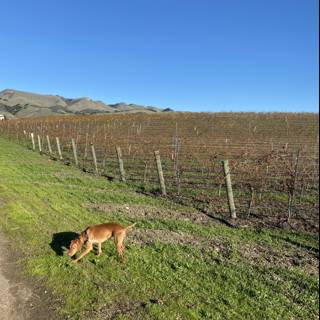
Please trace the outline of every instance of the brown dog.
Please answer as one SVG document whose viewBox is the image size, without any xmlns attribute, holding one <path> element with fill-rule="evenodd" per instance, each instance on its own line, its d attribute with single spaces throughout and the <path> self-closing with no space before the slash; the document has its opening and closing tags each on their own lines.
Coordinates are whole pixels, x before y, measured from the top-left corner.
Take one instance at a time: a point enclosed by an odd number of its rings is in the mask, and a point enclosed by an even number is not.
<svg viewBox="0 0 320 320">
<path fill-rule="evenodd" d="M 101 248 L 101 244 L 105 241 L 112 237 L 113 237 L 117 252 L 120 258 L 123 259 L 123 255 L 124 247 L 123 242 L 127 231 L 134 227 L 135 223 L 129 226 L 125 227 L 115 223 L 107 223 L 103 224 L 90 226 L 81 232 L 80 236 L 76 239 L 71 241 L 70 247 L 67 253 L 67 255 L 71 257 L 75 255 L 81 249 L 84 244 L 86 245 L 86 249 L 80 254 L 78 258 L 74 259 L 73 262 L 77 262 L 81 259 L 93 249 L 93 244 L 98 244 L 98 256 L 100 256 L 102 252 Z"/>
</svg>

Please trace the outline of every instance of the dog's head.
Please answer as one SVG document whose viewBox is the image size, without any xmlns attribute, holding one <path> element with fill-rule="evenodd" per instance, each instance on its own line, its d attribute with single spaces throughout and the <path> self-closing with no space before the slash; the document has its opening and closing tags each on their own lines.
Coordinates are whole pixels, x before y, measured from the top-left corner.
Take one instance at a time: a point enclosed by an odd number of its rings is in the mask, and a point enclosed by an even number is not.
<svg viewBox="0 0 320 320">
<path fill-rule="evenodd" d="M 67 255 L 71 257 L 77 253 L 81 248 L 82 247 L 81 243 L 79 239 L 75 239 L 71 241 L 70 246 L 67 252 Z"/>
</svg>

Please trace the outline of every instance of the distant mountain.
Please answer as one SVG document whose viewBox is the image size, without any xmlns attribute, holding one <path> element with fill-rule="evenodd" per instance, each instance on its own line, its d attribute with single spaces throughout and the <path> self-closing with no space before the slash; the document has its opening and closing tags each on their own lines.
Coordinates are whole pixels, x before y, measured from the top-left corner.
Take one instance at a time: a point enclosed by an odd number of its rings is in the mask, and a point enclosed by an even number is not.
<svg viewBox="0 0 320 320">
<path fill-rule="evenodd" d="M 81 114 L 85 115 L 92 114 L 121 113 L 154 113 L 169 112 L 174 110 L 168 109 L 162 109 L 154 107 L 123 103 L 112 104 L 108 105 L 101 101 L 95 101 L 88 98 L 80 98 L 72 99 L 66 98 L 56 95 L 45 95 L 32 93 L 9 89 L 6 89 L 0 92 L 0 114 L 4 114 L 8 119 L 15 118 L 34 117 L 54 115 L 77 114 Z"/>
</svg>

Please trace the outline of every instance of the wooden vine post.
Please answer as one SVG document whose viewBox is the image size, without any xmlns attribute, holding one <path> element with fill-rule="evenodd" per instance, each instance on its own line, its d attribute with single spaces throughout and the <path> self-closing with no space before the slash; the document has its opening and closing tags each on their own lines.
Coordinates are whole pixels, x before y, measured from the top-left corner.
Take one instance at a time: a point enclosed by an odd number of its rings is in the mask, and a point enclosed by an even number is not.
<svg viewBox="0 0 320 320">
<path fill-rule="evenodd" d="M 229 211 L 232 219 L 233 219 L 237 218 L 236 213 L 233 194 L 232 185 L 229 166 L 229 161 L 227 160 L 223 160 L 222 163 L 224 172 L 226 187 L 227 195 L 228 199 Z"/>
<path fill-rule="evenodd" d="M 298 169 L 300 153 L 300 150 L 298 150 L 298 151 L 295 158 L 294 169 L 292 177 L 292 180 L 289 187 L 288 207 L 288 219 L 287 219 L 289 222 L 292 216 L 293 203 L 296 189 L 296 182 L 298 175 Z"/>
<path fill-rule="evenodd" d="M 93 144 L 91 144 L 91 149 L 93 158 L 93 162 L 95 170 L 95 171 L 96 174 L 100 173 L 98 171 L 97 160 L 95 150 L 95 148 Z"/>
<path fill-rule="evenodd" d="M 31 133 L 30 136 L 31 136 L 32 146 L 33 151 L 35 151 L 35 144 L 34 137 L 34 133 Z"/>
<path fill-rule="evenodd" d="M 46 136 L 48 148 L 49 152 L 49 154 L 52 155 L 52 151 L 50 139 L 48 135 Z"/>
<path fill-rule="evenodd" d="M 37 135 L 38 142 L 38 146 L 40 154 L 42 153 L 42 150 L 41 139 L 40 135 Z"/>
<path fill-rule="evenodd" d="M 79 163 L 78 160 L 76 146 L 75 141 L 72 137 L 72 143 L 73 153 L 76 167 L 77 165 L 78 167 Z"/>
<path fill-rule="evenodd" d="M 162 195 L 166 196 L 166 189 L 165 182 L 164 178 L 163 173 L 161 162 L 160 155 L 159 151 L 154 151 L 155 158 L 156 162 L 158 175 L 161 191 Z"/>
<path fill-rule="evenodd" d="M 120 178 L 122 182 L 126 182 L 124 167 L 122 158 L 122 154 L 121 149 L 120 147 L 116 147 L 116 149 L 118 161 L 120 174 Z"/>
<path fill-rule="evenodd" d="M 60 142 L 58 137 L 56 137 L 57 151 L 58 149 L 59 159 L 62 160 L 63 160 L 63 159 L 60 146 Z"/>
</svg>

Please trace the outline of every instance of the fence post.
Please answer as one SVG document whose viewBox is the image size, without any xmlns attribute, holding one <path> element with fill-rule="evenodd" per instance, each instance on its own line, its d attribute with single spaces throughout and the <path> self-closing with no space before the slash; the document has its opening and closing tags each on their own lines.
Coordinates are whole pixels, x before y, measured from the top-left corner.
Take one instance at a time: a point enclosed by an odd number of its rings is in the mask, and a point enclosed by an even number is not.
<svg viewBox="0 0 320 320">
<path fill-rule="evenodd" d="M 116 149 L 118 160 L 120 173 L 121 179 L 122 182 L 126 182 L 125 175 L 125 173 L 123 163 L 121 149 L 120 147 L 116 147 Z"/>
<path fill-rule="evenodd" d="M 96 157 L 95 149 L 93 144 L 91 144 L 91 148 L 92 152 L 93 160 L 96 174 L 98 174 L 97 160 Z"/>
<path fill-rule="evenodd" d="M 229 162 L 228 160 L 224 160 L 222 161 L 224 173 L 225 178 L 226 188 L 228 199 L 229 210 L 230 212 L 231 218 L 235 219 L 237 217 L 236 215 L 236 211 L 234 202 L 232 186 L 230 172 L 229 166 Z"/>
<path fill-rule="evenodd" d="M 28 135 L 26 131 L 24 129 L 23 132 L 24 136 L 23 139 L 23 143 L 25 143 L 28 138 Z"/>
<path fill-rule="evenodd" d="M 32 147 L 33 151 L 35 151 L 35 147 L 34 134 L 32 133 L 30 134 L 32 142 Z"/>
<path fill-rule="evenodd" d="M 148 165 L 148 164 L 147 160 L 145 163 L 144 176 L 143 183 L 146 184 L 147 180 Z"/>
<path fill-rule="evenodd" d="M 106 159 L 105 156 L 102 162 L 102 170 L 103 174 L 106 174 Z"/>
<path fill-rule="evenodd" d="M 164 178 L 163 173 L 161 162 L 160 155 L 159 151 L 154 151 L 155 158 L 157 167 L 158 174 L 160 186 L 161 187 L 161 191 L 162 195 L 166 196 L 166 190 Z"/>
<path fill-rule="evenodd" d="M 52 155 L 52 150 L 49 136 L 47 135 L 46 137 L 48 146 L 49 154 Z"/>
<path fill-rule="evenodd" d="M 63 160 L 63 159 L 60 146 L 59 138 L 57 136 L 56 138 L 56 142 L 59 156 L 60 161 L 61 160 Z"/>
<path fill-rule="evenodd" d="M 39 151 L 41 155 L 42 151 L 41 139 L 40 135 L 37 135 L 38 143 Z"/>
<path fill-rule="evenodd" d="M 74 140 L 72 137 L 72 143 L 73 153 L 76 167 L 77 166 L 78 166 L 79 163 L 78 162 L 77 154 L 76 145 Z"/>
<path fill-rule="evenodd" d="M 289 222 L 292 216 L 292 210 L 295 193 L 296 186 L 296 182 L 298 175 L 298 167 L 300 154 L 300 150 L 298 150 L 298 151 L 295 158 L 294 169 L 291 183 L 289 187 L 288 208 L 288 222 Z"/>
</svg>

